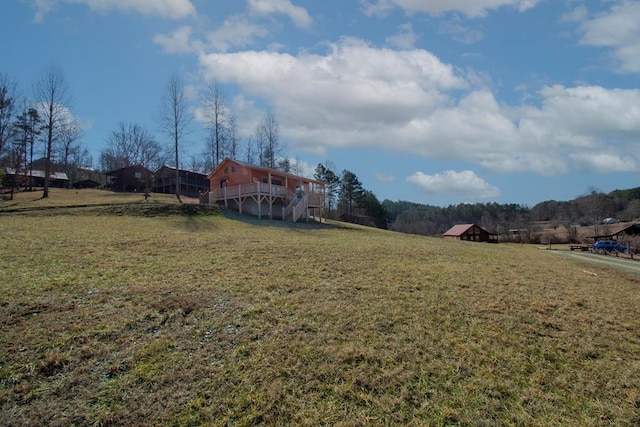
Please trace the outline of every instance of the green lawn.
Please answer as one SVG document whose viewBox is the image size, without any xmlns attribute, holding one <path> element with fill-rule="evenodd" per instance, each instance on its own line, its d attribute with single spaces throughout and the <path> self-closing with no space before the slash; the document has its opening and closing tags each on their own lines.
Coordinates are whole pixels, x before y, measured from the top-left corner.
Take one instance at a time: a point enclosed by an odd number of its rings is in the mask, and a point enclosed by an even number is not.
<svg viewBox="0 0 640 427">
<path fill-rule="evenodd" d="M 5 425 L 397 425 L 637 425 L 640 421 L 640 280 L 630 275 L 581 264 L 530 246 L 463 243 L 336 224 L 324 227 L 283 227 L 281 222 L 232 220 L 219 215 L 142 216 L 61 210 L 19 210 L 39 208 L 37 200 L 21 201 L 7 214 L 8 201 L 0 205 L 0 424 Z M 77 205 L 100 204 L 92 194 L 79 193 L 88 200 Z M 56 193 L 45 204 L 55 205 Z"/>
</svg>

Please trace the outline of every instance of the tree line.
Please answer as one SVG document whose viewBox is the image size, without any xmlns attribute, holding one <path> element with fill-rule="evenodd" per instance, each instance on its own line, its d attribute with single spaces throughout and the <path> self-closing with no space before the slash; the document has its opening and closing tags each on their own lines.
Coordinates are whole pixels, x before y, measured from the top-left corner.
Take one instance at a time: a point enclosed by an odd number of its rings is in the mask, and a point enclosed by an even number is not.
<svg viewBox="0 0 640 427">
<path fill-rule="evenodd" d="M 226 157 L 293 173 L 302 173 L 299 162 L 289 160 L 286 145 L 280 140 L 278 120 L 274 112 L 269 109 L 256 127 L 254 135 L 242 142 L 239 136 L 237 120 L 226 101 L 224 90 L 213 80 L 201 96 L 202 118 L 206 132 L 205 150 L 182 159 L 188 136 L 192 131 L 193 117 L 186 98 L 184 82 L 176 72 L 170 76 L 161 96 L 155 120 L 159 131 L 165 138 L 164 143 L 159 142 L 152 131 L 141 124 L 124 120 L 116 124 L 114 130 L 106 137 L 105 144 L 99 155 L 98 166 L 104 172 L 134 165 L 140 165 L 155 171 L 165 164 L 176 167 L 176 196 L 180 201 L 179 168 L 203 173 L 210 172 Z M 72 112 L 72 97 L 62 69 L 52 64 L 43 71 L 34 83 L 30 94 L 19 94 L 17 82 L 0 71 L 0 165 L 18 170 L 24 182 L 31 174 L 28 170 L 36 159 L 44 158 L 44 184 L 43 197 L 48 197 L 52 167 L 61 165 L 71 184 L 78 179 L 81 171 L 90 171 L 94 165 L 93 159 L 82 143 L 82 131 Z M 30 183 L 23 183 L 26 191 L 32 189 Z"/>
<path fill-rule="evenodd" d="M 577 227 L 591 227 L 594 236 L 602 235 L 611 231 L 611 223 L 618 221 L 632 221 L 640 218 L 640 187 L 626 190 L 617 190 L 606 194 L 592 187 L 583 194 L 570 201 L 559 201 L 551 200 L 542 202 L 530 207 L 518 204 L 478 203 L 463 203 L 441 207 L 404 201 L 383 200 L 382 204 L 387 213 L 391 229 L 400 232 L 425 235 L 441 235 L 455 224 L 475 223 L 490 232 L 499 234 L 502 240 L 510 240 L 531 243 L 543 243 L 543 228 L 554 228 L 563 227 L 567 232 L 569 242 L 578 242 Z"/>
<path fill-rule="evenodd" d="M 81 129 L 70 110 L 71 100 L 68 86 L 61 70 L 55 66 L 51 66 L 42 72 L 33 85 L 31 96 L 25 95 L 19 97 L 17 83 L 5 74 L 0 73 L 0 159 L 3 164 L 15 169 L 14 182 L 20 174 L 24 179 L 22 183 L 28 191 L 33 188 L 31 174 L 27 172 L 28 165 L 33 165 L 35 153 L 41 152 L 44 159 L 44 179 L 43 198 L 49 197 L 49 186 L 53 160 L 57 159 L 69 176 L 74 177 L 80 168 L 91 168 L 92 160 L 88 150 L 80 145 Z M 36 147 L 36 143 L 43 143 L 39 151 Z M 10 188 L 15 189 L 15 181 Z"/>
<path fill-rule="evenodd" d="M 389 224 L 389 220 L 386 209 L 373 192 L 366 190 L 356 174 L 345 169 L 339 175 L 328 165 L 320 164 L 315 168 L 314 179 L 325 183 L 325 209 L 329 218 L 386 229 Z"/>
</svg>

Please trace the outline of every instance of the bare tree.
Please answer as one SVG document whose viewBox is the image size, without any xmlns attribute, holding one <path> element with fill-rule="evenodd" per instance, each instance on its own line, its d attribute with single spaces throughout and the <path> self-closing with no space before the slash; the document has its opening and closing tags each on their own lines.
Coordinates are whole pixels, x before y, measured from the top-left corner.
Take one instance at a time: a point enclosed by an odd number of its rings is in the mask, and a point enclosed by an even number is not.
<svg viewBox="0 0 640 427">
<path fill-rule="evenodd" d="M 280 168 L 288 168 L 289 165 L 286 160 L 286 147 L 281 142 L 279 138 L 279 125 L 274 112 L 270 110 L 266 112 L 261 123 L 256 127 L 256 146 L 260 160 L 260 166 L 268 167 L 273 169 Z"/>
<path fill-rule="evenodd" d="M 0 156 L 2 153 L 5 145 L 11 136 L 11 129 L 15 107 L 15 95 L 17 84 L 5 74 L 0 74 Z"/>
<path fill-rule="evenodd" d="M 140 165 L 152 170 L 159 168 L 163 162 L 162 154 L 162 147 L 155 140 L 149 131 L 137 124 L 120 122 L 116 130 L 111 132 L 106 141 L 107 145 L 106 149 L 101 153 L 101 165 L 104 170 L 111 170 L 129 166 Z"/>
<path fill-rule="evenodd" d="M 68 92 L 68 87 L 62 70 L 55 65 L 51 65 L 50 67 L 44 70 L 37 81 L 34 86 L 34 93 L 35 99 L 39 107 L 40 115 L 42 116 L 45 133 L 45 158 L 46 156 L 43 198 L 49 198 L 49 184 L 52 167 L 51 162 L 54 146 L 60 139 L 64 132 L 65 124 L 69 122 L 70 115 L 69 111 L 70 99 Z"/>
<path fill-rule="evenodd" d="M 180 145 L 189 130 L 189 126 L 192 120 L 187 108 L 184 85 L 177 73 L 171 75 L 161 100 L 160 115 L 158 121 L 162 130 L 171 140 L 175 156 L 176 178 L 176 196 L 179 202 L 182 203 L 180 195 L 180 166 L 179 159 Z"/>
<path fill-rule="evenodd" d="M 14 138 L 21 140 L 24 153 L 25 169 L 24 167 L 25 181 L 28 175 L 28 189 L 32 192 L 33 178 L 32 180 L 33 170 L 33 164 L 34 148 L 36 136 L 40 135 L 42 130 L 41 119 L 37 110 L 29 107 L 26 99 L 22 114 L 18 115 L 13 126 Z M 26 162 L 29 162 L 29 172 L 27 172 Z"/>
<path fill-rule="evenodd" d="M 255 145 L 253 137 L 249 137 L 246 142 L 245 153 L 245 161 L 249 164 L 255 164 L 255 149 L 254 145 Z"/>
<path fill-rule="evenodd" d="M 235 115 L 231 114 L 228 119 L 227 140 L 226 148 L 226 152 L 227 156 L 233 159 L 237 159 L 239 155 L 240 141 L 238 135 L 238 127 L 237 120 Z"/>
<path fill-rule="evenodd" d="M 217 166 L 226 155 L 229 136 L 231 128 L 230 124 L 231 114 L 225 103 L 225 96 L 223 91 L 215 80 L 209 84 L 207 96 L 204 102 L 206 108 L 205 113 L 207 124 L 210 134 L 208 140 L 208 146 L 209 154 L 212 159 L 211 163 L 213 167 Z"/>
</svg>

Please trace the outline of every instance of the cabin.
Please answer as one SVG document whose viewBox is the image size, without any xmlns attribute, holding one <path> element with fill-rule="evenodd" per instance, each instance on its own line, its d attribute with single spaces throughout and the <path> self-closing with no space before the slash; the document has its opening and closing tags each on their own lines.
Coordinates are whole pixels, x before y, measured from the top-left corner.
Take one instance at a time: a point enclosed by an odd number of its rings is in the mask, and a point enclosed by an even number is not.
<svg viewBox="0 0 640 427">
<path fill-rule="evenodd" d="M 26 168 L 28 169 L 16 172 L 16 169 L 12 168 L 5 168 L 4 187 L 25 187 L 29 186 L 36 187 L 43 187 L 45 179 L 45 171 Z M 69 185 L 69 179 L 66 173 L 60 172 L 51 172 L 49 175 L 49 186 L 56 188 L 67 188 Z"/>
<path fill-rule="evenodd" d="M 77 182 L 73 184 L 73 188 L 78 189 L 91 189 L 98 188 L 101 184 L 98 182 L 94 180 L 90 179 L 86 179 Z"/>
<path fill-rule="evenodd" d="M 146 192 L 150 190 L 153 177 L 153 173 L 145 167 L 140 165 L 135 165 L 116 169 L 105 173 L 106 179 L 106 183 L 105 188 L 115 191 L 130 192 Z"/>
<path fill-rule="evenodd" d="M 180 194 L 190 197 L 198 198 L 204 192 L 208 191 L 210 187 L 209 181 L 206 174 L 196 172 L 187 170 L 178 169 L 180 182 L 179 186 L 180 190 Z M 164 165 L 155 172 L 152 191 L 158 193 L 176 194 L 176 168 L 171 166 Z"/>
<path fill-rule="evenodd" d="M 491 233 L 480 227 L 475 224 L 460 224 L 454 226 L 442 235 L 446 239 L 480 242 L 498 243 L 498 235 L 494 233 Z"/>
<path fill-rule="evenodd" d="M 237 210 L 241 213 L 247 213 L 260 217 L 267 216 L 271 219 L 279 219 L 296 222 L 301 219 L 315 218 L 321 221 L 324 214 L 325 187 L 323 182 L 264 167 L 253 165 L 228 158 L 225 158 L 208 177 L 210 186 L 209 191 L 201 196 L 201 203 L 206 203 L 222 205 L 226 208 Z"/>
</svg>

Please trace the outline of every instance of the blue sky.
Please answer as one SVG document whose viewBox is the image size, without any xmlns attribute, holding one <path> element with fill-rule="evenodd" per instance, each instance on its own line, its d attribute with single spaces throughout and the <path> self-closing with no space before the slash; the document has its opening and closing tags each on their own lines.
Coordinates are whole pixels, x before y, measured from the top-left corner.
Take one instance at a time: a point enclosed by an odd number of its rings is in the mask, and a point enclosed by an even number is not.
<svg viewBox="0 0 640 427">
<path fill-rule="evenodd" d="M 34 80 L 52 63 L 64 71 L 73 101 L 71 111 L 83 128 L 83 141 L 97 161 L 107 136 L 121 122 L 140 123 L 166 144 L 156 122 L 161 96 L 172 73 L 179 73 L 187 86 L 191 110 L 198 118 L 208 80 L 215 79 L 224 90 L 226 103 L 237 117 L 241 138 L 249 139 L 267 109 L 272 109 L 280 125 L 280 139 L 288 145 L 290 156 L 311 170 L 320 162 L 354 172 L 379 199 L 405 200 L 442 206 L 462 202 L 518 203 L 532 206 L 544 200 L 570 200 L 593 188 L 606 192 L 639 186 L 640 142 L 640 1 L 514 0 L 4 0 L 0 9 L 0 71 L 17 81 L 22 94 L 29 94 Z M 197 156 L 204 151 L 203 122 L 194 120 L 181 157 Z"/>
</svg>

